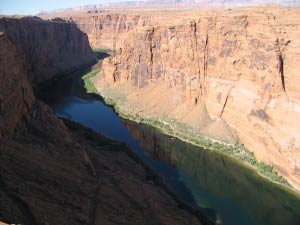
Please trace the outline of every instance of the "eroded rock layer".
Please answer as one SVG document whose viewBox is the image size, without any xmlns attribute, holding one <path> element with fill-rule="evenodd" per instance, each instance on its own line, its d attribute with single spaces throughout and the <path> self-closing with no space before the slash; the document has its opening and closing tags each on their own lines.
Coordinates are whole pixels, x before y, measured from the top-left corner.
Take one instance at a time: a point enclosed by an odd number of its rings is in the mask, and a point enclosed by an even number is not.
<svg viewBox="0 0 300 225">
<path fill-rule="evenodd" d="M 75 22 L 79 29 L 83 32 L 87 34 L 90 44 L 93 49 L 105 49 L 116 50 L 124 40 L 128 32 L 133 30 L 138 27 L 146 26 L 155 24 L 159 25 L 160 24 L 167 19 L 174 19 L 174 15 L 172 12 L 164 11 L 157 11 L 157 10 L 153 13 L 150 11 L 143 11 L 140 13 L 136 11 L 127 12 L 126 10 L 121 10 L 119 11 L 110 11 L 99 13 L 75 12 L 52 13 L 46 14 L 41 14 L 42 18 L 49 19 L 49 18 L 60 17 L 66 20 L 71 20 Z M 177 14 L 175 19 L 178 20 L 186 17 L 186 15 L 190 13 L 181 13 Z"/>
<path fill-rule="evenodd" d="M 132 114 L 137 114 L 147 117 L 154 117 L 166 122 L 178 121 L 193 127 L 204 135 L 228 143 L 233 143 L 236 138 L 252 151 L 258 159 L 274 166 L 295 187 L 299 189 L 300 185 L 300 124 L 298 120 L 300 113 L 300 70 L 298 61 L 300 56 L 300 18 L 299 10 L 288 11 L 281 8 L 257 9 L 253 8 L 218 12 L 191 12 L 189 16 L 186 12 L 178 18 L 176 13 L 173 20 L 170 14 L 158 25 L 137 27 L 126 35 L 117 51 L 115 57 L 105 60 L 104 65 L 104 70 L 94 81 L 100 92 L 107 97 L 117 100 L 122 97 L 126 103 L 123 108 Z"/>
</svg>

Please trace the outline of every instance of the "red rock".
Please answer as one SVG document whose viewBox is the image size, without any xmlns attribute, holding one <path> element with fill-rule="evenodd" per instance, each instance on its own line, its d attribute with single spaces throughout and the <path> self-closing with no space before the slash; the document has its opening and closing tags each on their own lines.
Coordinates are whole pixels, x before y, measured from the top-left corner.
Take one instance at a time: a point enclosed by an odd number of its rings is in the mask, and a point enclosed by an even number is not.
<svg viewBox="0 0 300 225">
<path fill-rule="evenodd" d="M 46 21 L 36 17 L 27 17 L 25 18 L 0 18 L 0 31 L 4 31 L 7 35 L 7 36 L 16 47 L 20 54 L 24 54 L 27 62 L 27 69 L 29 72 L 29 79 L 34 85 L 50 79 L 56 75 L 68 72 L 76 68 L 90 64 L 95 63 L 95 56 L 90 46 L 89 47 L 87 36 L 78 29 L 75 24 L 65 23 L 57 23 L 54 21 Z"/>
<path fill-rule="evenodd" d="M 17 51 L 14 45 L 10 42 L 5 34 L 1 32 L 0 37 L 0 66 L 1 70 L 0 75 L 0 116 L 0 138 L 8 135 L 20 124 L 23 119 L 28 117 L 31 112 L 35 98 L 32 88 L 29 82 L 27 77 L 27 73 L 24 65 L 25 63 L 23 59 Z"/>
<path fill-rule="evenodd" d="M 238 9 L 230 11 L 219 11 L 214 17 L 206 12 L 176 12 L 174 18 L 169 14 L 157 25 L 138 27 L 127 34 L 118 49 L 115 57 L 105 60 L 103 64 L 104 69 L 103 76 L 93 79 L 101 93 L 113 99 L 122 96 L 126 101 L 121 107 L 127 112 L 145 117 L 158 118 L 162 120 L 169 117 L 193 127 L 200 133 L 225 142 L 233 143 L 235 138 L 246 145 L 249 150 L 253 152 L 258 159 L 274 166 L 295 188 L 299 189 L 300 185 L 300 124 L 297 119 L 300 115 L 300 91 L 298 71 L 300 70 L 298 60 L 300 53 L 299 38 L 300 14 L 298 9 L 288 11 L 282 8 L 270 8 L 263 11 L 255 9 Z"/>
</svg>

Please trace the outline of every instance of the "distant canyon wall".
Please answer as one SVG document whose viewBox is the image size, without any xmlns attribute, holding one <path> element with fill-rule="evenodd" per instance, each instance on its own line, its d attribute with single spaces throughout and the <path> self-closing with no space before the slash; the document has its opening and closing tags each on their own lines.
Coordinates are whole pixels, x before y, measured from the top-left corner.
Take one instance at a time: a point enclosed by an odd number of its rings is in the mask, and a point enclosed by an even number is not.
<svg viewBox="0 0 300 225">
<path fill-rule="evenodd" d="M 175 19 L 170 12 L 157 12 L 152 13 L 151 11 L 147 12 L 140 13 L 137 11 L 129 13 L 124 12 L 116 12 L 94 13 L 88 14 L 86 13 L 70 15 L 58 14 L 59 15 L 54 14 L 44 15 L 45 18 L 50 18 L 58 16 L 67 20 L 71 19 L 71 20 L 75 22 L 79 29 L 83 32 L 87 34 L 90 44 L 93 49 L 115 49 L 119 48 L 127 34 L 129 32 L 135 29 L 135 28 L 155 24 L 159 24 L 166 19 L 166 14 L 169 19 Z M 176 16 L 176 20 L 180 19 L 181 17 L 185 17 L 185 13 L 180 13 Z"/>
<path fill-rule="evenodd" d="M 66 72 L 72 69 L 91 63 L 96 59 L 89 44 L 87 36 L 76 27 L 76 25 L 68 23 L 60 23 L 45 21 L 35 17 L 26 17 L 21 19 L 13 18 L 0 18 L 0 31 L 4 32 L 9 39 L 15 46 L 19 52 L 20 55 L 24 55 L 26 60 L 26 68 L 29 73 L 29 79 L 34 86 L 46 80 L 50 79 L 57 74 Z"/>
<path fill-rule="evenodd" d="M 88 41 L 87 36 L 83 33 L 74 25 L 53 23 L 32 17 L 28 18 L 0 18 L 0 33 L 1 31 L 0 42 L 1 47 L 0 56 L 1 79 L 0 90 L 0 137 L 5 137 L 14 131 L 24 120 L 28 119 L 34 108 L 36 101 L 33 91 L 33 87 L 51 78 L 60 73 L 66 72 L 72 69 L 89 64 L 95 61 L 95 56 L 90 47 Z"/>
<path fill-rule="evenodd" d="M 116 43 L 122 40 L 124 35 L 129 31 L 133 29 L 142 24 L 144 20 L 142 19 L 140 15 L 132 15 L 112 14 L 114 15 L 106 14 L 102 14 L 100 15 L 77 17 L 72 18 L 77 25 L 82 31 L 88 35 L 89 41 L 92 48 L 97 49 L 115 49 L 117 44 Z"/>
<path fill-rule="evenodd" d="M 117 51 L 115 57 L 105 60 L 103 64 L 104 70 L 101 76 L 94 80 L 99 89 L 104 86 L 125 93 L 128 106 L 133 112 L 148 115 L 162 119 L 168 116 L 185 123 L 214 138 L 221 139 L 226 136 L 225 141 L 232 142 L 231 135 L 239 139 L 249 150 L 253 151 L 258 159 L 272 165 L 299 190 L 300 184 L 300 111 L 300 66 L 299 62 L 300 54 L 300 10 L 289 11 L 279 8 L 270 10 L 258 9 L 225 11 L 214 15 L 203 12 L 182 13 L 180 19 L 172 21 L 170 13 L 159 25 L 140 26 L 124 35 Z M 178 18 L 176 13 L 173 18 Z"/>
</svg>

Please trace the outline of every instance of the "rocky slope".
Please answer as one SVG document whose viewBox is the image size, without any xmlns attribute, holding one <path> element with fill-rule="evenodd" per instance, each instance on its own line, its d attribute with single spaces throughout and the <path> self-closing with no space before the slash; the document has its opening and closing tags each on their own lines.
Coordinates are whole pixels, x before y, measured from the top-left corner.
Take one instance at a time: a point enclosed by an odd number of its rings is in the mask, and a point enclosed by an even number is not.
<svg viewBox="0 0 300 225">
<path fill-rule="evenodd" d="M 0 19 L 0 31 L 4 31 L 13 44 L 15 45 L 19 52 L 24 54 L 26 59 L 26 68 L 29 72 L 29 79 L 35 85 L 49 79 L 58 74 L 67 72 L 76 67 L 80 67 L 94 62 L 95 58 L 94 54 L 89 46 L 87 37 L 84 33 L 80 32 L 76 25 L 70 23 L 66 23 L 62 20 L 49 22 L 36 17 L 16 18 L 4 18 L 6 17 Z"/>
<path fill-rule="evenodd" d="M 39 30 L 32 29 L 31 25 L 26 26 L 21 21 L 13 20 L 15 24 L 22 23 L 25 27 L 19 28 L 24 29 L 33 40 L 15 46 L 13 42 L 17 40 L 17 31 L 10 31 L 9 38 L 1 32 L 0 39 L 0 76 L 1 80 L 0 91 L 0 215 L 0 221 L 11 224 L 115 224 L 212 224 L 203 217 L 185 207 L 161 185 L 158 178 L 142 163 L 131 154 L 129 149 L 124 145 L 113 141 L 95 133 L 79 125 L 68 122 L 68 127 L 54 115 L 51 109 L 35 97 L 28 76 L 32 78 L 35 85 L 43 80 L 53 77 L 55 71 L 82 65 L 84 61 L 74 61 L 70 65 L 66 59 L 66 67 L 59 64 L 51 64 L 55 58 L 65 59 L 66 55 L 61 56 L 59 50 L 55 56 L 50 54 L 46 58 L 37 60 L 34 66 L 35 70 L 27 71 L 25 65 L 34 63 L 31 59 L 38 56 L 35 49 L 43 49 L 36 38 L 48 25 L 53 31 L 61 29 L 60 24 L 56 25 L 49 23 Z M 88 57 L 90 50 L 86 51 L 83 46 L 88 46 L 86 38 L 84 42 L 70 48 L 71 55 L 81 58 Z M 56 43 L 60 46 L 66 46 L 70 43 L 60 39 L 59 34 L 46 35 L 44 39 L 45 43 Z M 32 54 L 21 52 L 23 44 L 25 49 L 31 49 Z M 80 37 L 86 37 L 77 30 L 75 36 Z M 53 70 L 47 70 L 49 65 L 54 66 Z M 12 25 L 11 29 L 18 29 Z M 41 70 L 46 73 L 39 74 Z M 37 65 L 42 62 L 46 64 Z"/>
<path fill-rule="evenodd" d="M 234 143 L 237 139 L 244 144 L 260 160 L 274 166 L 298 190 L 300 186 L 300 124 L 297 119 L 300 115 L 300 89 L 298 72 L 300 68 L 297 62 L 300 53 L 299 38 L 300 17 L 297 9 L 289 11 L 281 8 L 258 9 L 254 8 L 215 12 L 197 12 L 183 13 L 178 17 L 179 12 L 172 17 L 170 13 L 159 25 L 155 25 L 138 27 L 127 34 L 118 49 L 115 57 L 105 60 L 104 69 L 93 81 L 103 95 L 116 101 L 119 108 L 127 113 L 144 117 L 158 119 L 169 124 L 181 126 L 186 125 L 206 137 L 228 143 Z"/>
<path fill-rule="evenodd" d="M 0 122 L 0 138 L 9 135 L 19 124 L 21 119 L 28 116 L 32 109 L 35 98 L 33 94 L 32 88 L 27 78 L 27 73 L 25 69 L 24 61 L 17 52 L 15 46 L 10 42 L 5 34 L 1 32 L 0 35 L 0 66 L 1 70 L 0 77 L 1 80 L 0 85 L 0 115 L 1 113 Z M 13 64 L 10 62 L 14 62 Z"/>
</svg>

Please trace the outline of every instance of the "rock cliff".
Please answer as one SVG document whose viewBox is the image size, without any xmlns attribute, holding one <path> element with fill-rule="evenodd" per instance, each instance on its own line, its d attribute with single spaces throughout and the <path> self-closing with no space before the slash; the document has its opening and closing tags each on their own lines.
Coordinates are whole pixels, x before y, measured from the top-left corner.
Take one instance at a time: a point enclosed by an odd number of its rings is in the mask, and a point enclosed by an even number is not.
<svg viewBox="0 0 300 225">
<path fill-rule="evenodd" d="M 0 85 L 0 129 L 0 138 L 8 135 L 19 125 L 21 120 L 29 115 L 33 107 L 33 103 L 35 102 L 35 98 L 30 84 L 27 77 L 27 73 L 25 69 L 25 63 L 22 57 L 18 53 L 14 45 L 9 41 L 7 37 L 4 33 L 0 33 L 0 66 L 1 70 L 0 77 L 1 80 Z"/>
<path fill-rule="evenodd" d="M 26 59 L 26 68 L 29 72 L 29 78 L 35 86 L 43 81 L 51 79 L 55 75 L 67 72 L 78 67 L 93 63 L 95 59 L 95 57 L 89 45 L 87 36 L 78 29 L 76 25 L 62 20 L 46 21 L 36 17 L 14 18 L 4 18 L 0 18 L 0 31 L 5 32 L 7 36 L 16 47 L 20 54 L 24 54 Z"/>
<path fill-rule="evenodd" d="M 124 35 L 129 31 L 141 25 L 147 21 L 144 17 L 138 14 L 134 15 L 118 14 L 102 14 L 98 15 L 94 15 L 71 17 L 78 26 L 79 29 L 88 35 L 89 41 L 93 49 L 100 49 L 102 48 L 107 49 L 116 49 L 116 46 L 119 41 L 123 40 Z"/>
<path fill-rule="evenodd" d="M 173 17 L 169 14 L 159 25 L 137 27 L 125 36 L 115 56 L 104 61 L 103 65 L 104 69 L 93 81 L 103 95 L 121 103 L 117 105 L 130 114 L 138 114 L 144 117 L 157 118 L 172 125 L 176 122 L 186 124 L 205 136 L 228 143 L 234 143 L 237 139 L 244 144 L 260 160 L 273 166 L 298 190 L 300 186 L 300 124 L 297 119 L 300 115 L 300 108 L 299 63 L 297 63 L 300 53 L 299 37 L 300 19 L 298 9 L 288 11 L 281 8 L 257 9 L 238 9 L 229 11 L 177 13 Z"/>
<path fill-rule="evenodd" d="M 158 25 L 167 18 L 170 19 L 174 16 L 172 13 L 165 11 L 156 11 L 153 14 L 151 11 L 139 13 L 134 11 L 134 12 L 127 13 L 126 10 L 121 10 L 117 11 L 110 11 L 101 13 L 71 12 L 43 14 L 41 18 L 49 19 L 58 16 L 67 20 L 72 20 L 78 27 L 81 31 L 87 34 L 90 44 L 93 49 L 111 49 L 116 50 L 125 38 L 128 32 L 133 30 L 137 27 L 145 26 L 149 25 L 158 24 Z M 176 20 L 177 19 L 184 17 L 187 13 L 180 13 L 176 16 Z"/>
</svg>

